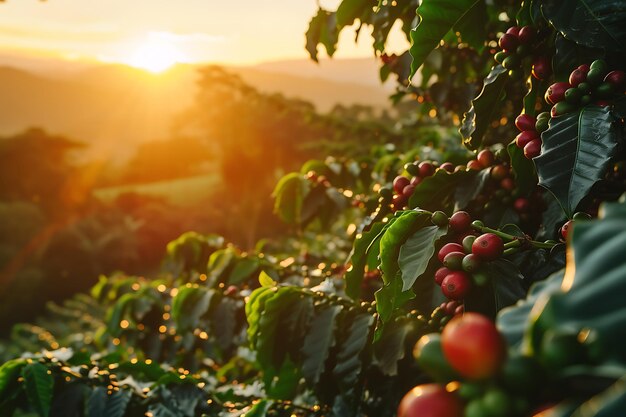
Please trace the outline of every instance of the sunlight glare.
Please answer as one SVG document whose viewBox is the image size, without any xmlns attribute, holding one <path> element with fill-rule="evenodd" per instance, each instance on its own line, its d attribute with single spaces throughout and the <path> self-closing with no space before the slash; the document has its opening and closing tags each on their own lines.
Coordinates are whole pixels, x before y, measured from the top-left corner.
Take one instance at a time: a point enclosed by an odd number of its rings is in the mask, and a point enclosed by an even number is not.
<svg viewBox="0 0 626 417">
<path fill-rule="evenodd" d="M 176 64 L 185 61 L 183 54 L 176 48 L 174 44 L 166 39 L 160 38 L 155 38 L 151 37 L 137 47 L 130 60 L 129 64 L 134 67 L 143 69 L 155 73 L 160 73 L 170 68 Z"/>
</svg>

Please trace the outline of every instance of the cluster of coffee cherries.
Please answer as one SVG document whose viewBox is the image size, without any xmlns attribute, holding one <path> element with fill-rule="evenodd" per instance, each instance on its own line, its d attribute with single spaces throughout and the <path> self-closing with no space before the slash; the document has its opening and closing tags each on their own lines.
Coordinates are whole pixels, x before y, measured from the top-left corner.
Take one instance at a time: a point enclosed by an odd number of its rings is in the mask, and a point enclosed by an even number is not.
<svg viewBox="0 0 626 417">
<path fill-rule="evenodd" d="M 540 134 L 547 129 L 550 115 L 547 111 L 539 114 L 536 118 L 531 115 L 523 113 L 518 116 L 515 121 L 515 125 L 520 132 L 515 139 L 516 146 L 524 151 L 524 155 L 527 159 L 531 159 L 541 154 L 541 143 L 542 145 Z"/>
<path fill-rule="evenodd" d="M 441 287 L 443 294 L 450 300 L 459 302 L 465 299 L 474 285 L 484 285 L 486 280 L 485 276 L 479 273 L 481 266 L 486 262 L 495 260 L 502 256 L 504 249 L 504 244 L 501 238 L 493 233 L 485 233 L 479 236 L 473 234 L 471 215 L 464 211 L 455 212 L 449 219 L 445 213 L 439 211 L 432 214 L 432 223 L 441 226 L 447 224 L 449 228 L 457 237 L 457 242 L 449 242 L 441 247 L 437 254 L 438 260 L 444 265 L 435 272 L 434 280 Z M 455 305 L 455 314 L 463 310 L 456 311 L 461 305 Z"/>
<path fill-rule="evenodd" d="M 394 210 L 399 210 L 406 207 L 409 199 L 415 190 L 415 187 L 425 178 L 433 175 L 437 168 L 437 162 L 425 161 L 420 162 L 416 161 L 416 162 L 407 163 L 404 168 L 413 178 L 409 178 L 402 175 L 397 175 L 393 181 L 393 191 L 392 204 Z"/>
<path fill-rule="evenodd" d="M 538 33 L 537 29 L 531 26 L 524 26 L 522 27 L 514 26 L 507 29 L 506 33 L 499 39 L 498 44 L 502 50 L 494 55 L 494 59 L 506 69 L 510 71 L 510 75 L 522 74 L 520 68 L 523 59 L 532 55 L 532 73 L 535 78 L 542 80 L 550 76 L 552 72 L 550 59 L 543 55 L 539 55 L 533 56 L 533 49 L 538 37 Z"/>
<path fill-rule="evenodd" d="M 593 217 L 585 212 L 578 212 L 573 215 L 572 219 L 567 220 L 561 227 L 559 231 L 561 236 L 564 241 L 566 241 L 568 236 L 574 225 L 576 221 L 585 220 L 589 220 Z"/>
<path fill-rule="evenodd" d="M 624 94 L 626 90 L 626 73 L 620 70 L 608 71 L 608 64 L 603 60 L 596 60 L 589 65 L 583 64 L 570 73 L 568 82 L 558 82 L 551 85 L 547 90 L 544 97 L 546 102 L 553 105 L 550 113 L 553 118 L 573 111 L 592 103 L 602 106 L 610 105 L 611 100 Z"/>
</svg>

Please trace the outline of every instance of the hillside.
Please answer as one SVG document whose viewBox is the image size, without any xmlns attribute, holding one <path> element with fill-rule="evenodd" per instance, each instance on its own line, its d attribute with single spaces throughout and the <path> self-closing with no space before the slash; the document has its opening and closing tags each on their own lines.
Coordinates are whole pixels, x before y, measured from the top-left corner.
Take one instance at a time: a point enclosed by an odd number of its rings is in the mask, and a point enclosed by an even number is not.
<svg viewBox="0 0 626 417">
<path fill-rule="evenodd" d="M 136 144 L 169 136 L 172 119 L 194 103 L 198 67 L 184 65 L 178 66 L 165 73 L 156 75 L 121 65 L 101 65 L 82 69 L 70 78 L 53 72 L 48 76 L 10 67 L 0 67 L 0 134 L 11 134 L 31 126 L 40 126 L 55 133 L 64 134 L 85 142 L 98 145 L 94 149 L 102 156 L 117 154 L 120 144 Z M 338 102 L 345 105 L 360 103 L 380 107 L 385 106 L 388 93 L 383 87 L 360 82 L 343 82 L 336 75 L 313 76 L 311 71 L 302 71 L 303 75 L 297 75 L 301 64 L 277 63 L 273 72 L 270 64 L 251 67 L 235 67 L 229 68 L 240 74 L 248 83 L 265 92 L 279 92 L 291 97 L 297 97 L 313 102 L 320 111 L 327 111 Z"/>
</svg>

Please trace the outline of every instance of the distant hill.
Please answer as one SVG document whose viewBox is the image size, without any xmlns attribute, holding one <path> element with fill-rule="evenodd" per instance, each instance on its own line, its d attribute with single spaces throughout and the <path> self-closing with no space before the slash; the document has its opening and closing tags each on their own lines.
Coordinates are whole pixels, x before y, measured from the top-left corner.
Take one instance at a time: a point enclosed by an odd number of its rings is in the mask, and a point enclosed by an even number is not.
<svg viewBox="0 0 626 417">
<path fill-rule="evenodd" d="M 129 145 L 169 137 L 172 119 L 193 104 L 199 67 L 182 64 L 162 74 L 156 75 L 122 65 L 100 65 L 82 68 L 68 77 L 67 67 L 61 74 L 51 71 L 48 76 L 10 67 L 0 67 L 0 135 L 12 134 L 32 126 L 39 126 L 54 133 L 68 135 L 74 139 L 97 145 L 94 149 L 104 158 L 111 155 L 119 156 L 121 145 L 130 152 Z M 327 111 L 338 103 L 346 105 L 356 103 L 382 107 L 387 106 L 388 91 L 382 86 L 366 82 L 354 74 L 351 81 L 346 79 L 341 71 L 322 71 L 317 75 L 302 61 L 285 61 L 248 67 L 230 67 L 231 70 L 241 75 L 246 82 L 265 92 L 279 92 L 287 96 L 301 98 L 312 102 L 321 111 Z M 338 67 L 347 68 L 347 63 Z"/>
</svg>

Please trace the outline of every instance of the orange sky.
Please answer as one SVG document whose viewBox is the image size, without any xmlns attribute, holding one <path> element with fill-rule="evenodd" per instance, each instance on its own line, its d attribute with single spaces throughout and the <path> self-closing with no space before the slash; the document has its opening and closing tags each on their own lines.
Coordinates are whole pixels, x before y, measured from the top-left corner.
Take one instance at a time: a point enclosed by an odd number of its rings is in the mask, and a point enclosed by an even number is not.
<svg viewBox="0 0 626 417">
<path fill-rule="evenodd" d="M 50 0 L 43 2 L 32 0 L 9 0 L 0 4 L 0 51 L 22 52 L 73 59 L 124 63 L 157 69 L 175 61 L 192 63 L 212 61 L 234 64 L 246 64 L 288 58 L 307 58 L 304 48 L 306 27 L 317 8 L 316 0 L 180 0 Z M 358 45 L 354 45 L 354 30 L 346 30 L 341 37 L 339 49 L 335 57 L 372 56 L 371 38 L 363 33 Z M 400 50 L 406 45 L 402 34 L 396 31 L 390 42 L 391 50 Z M 334 9 L 339 1 L 321 1 L 323 6 Z"/>
</svg>

